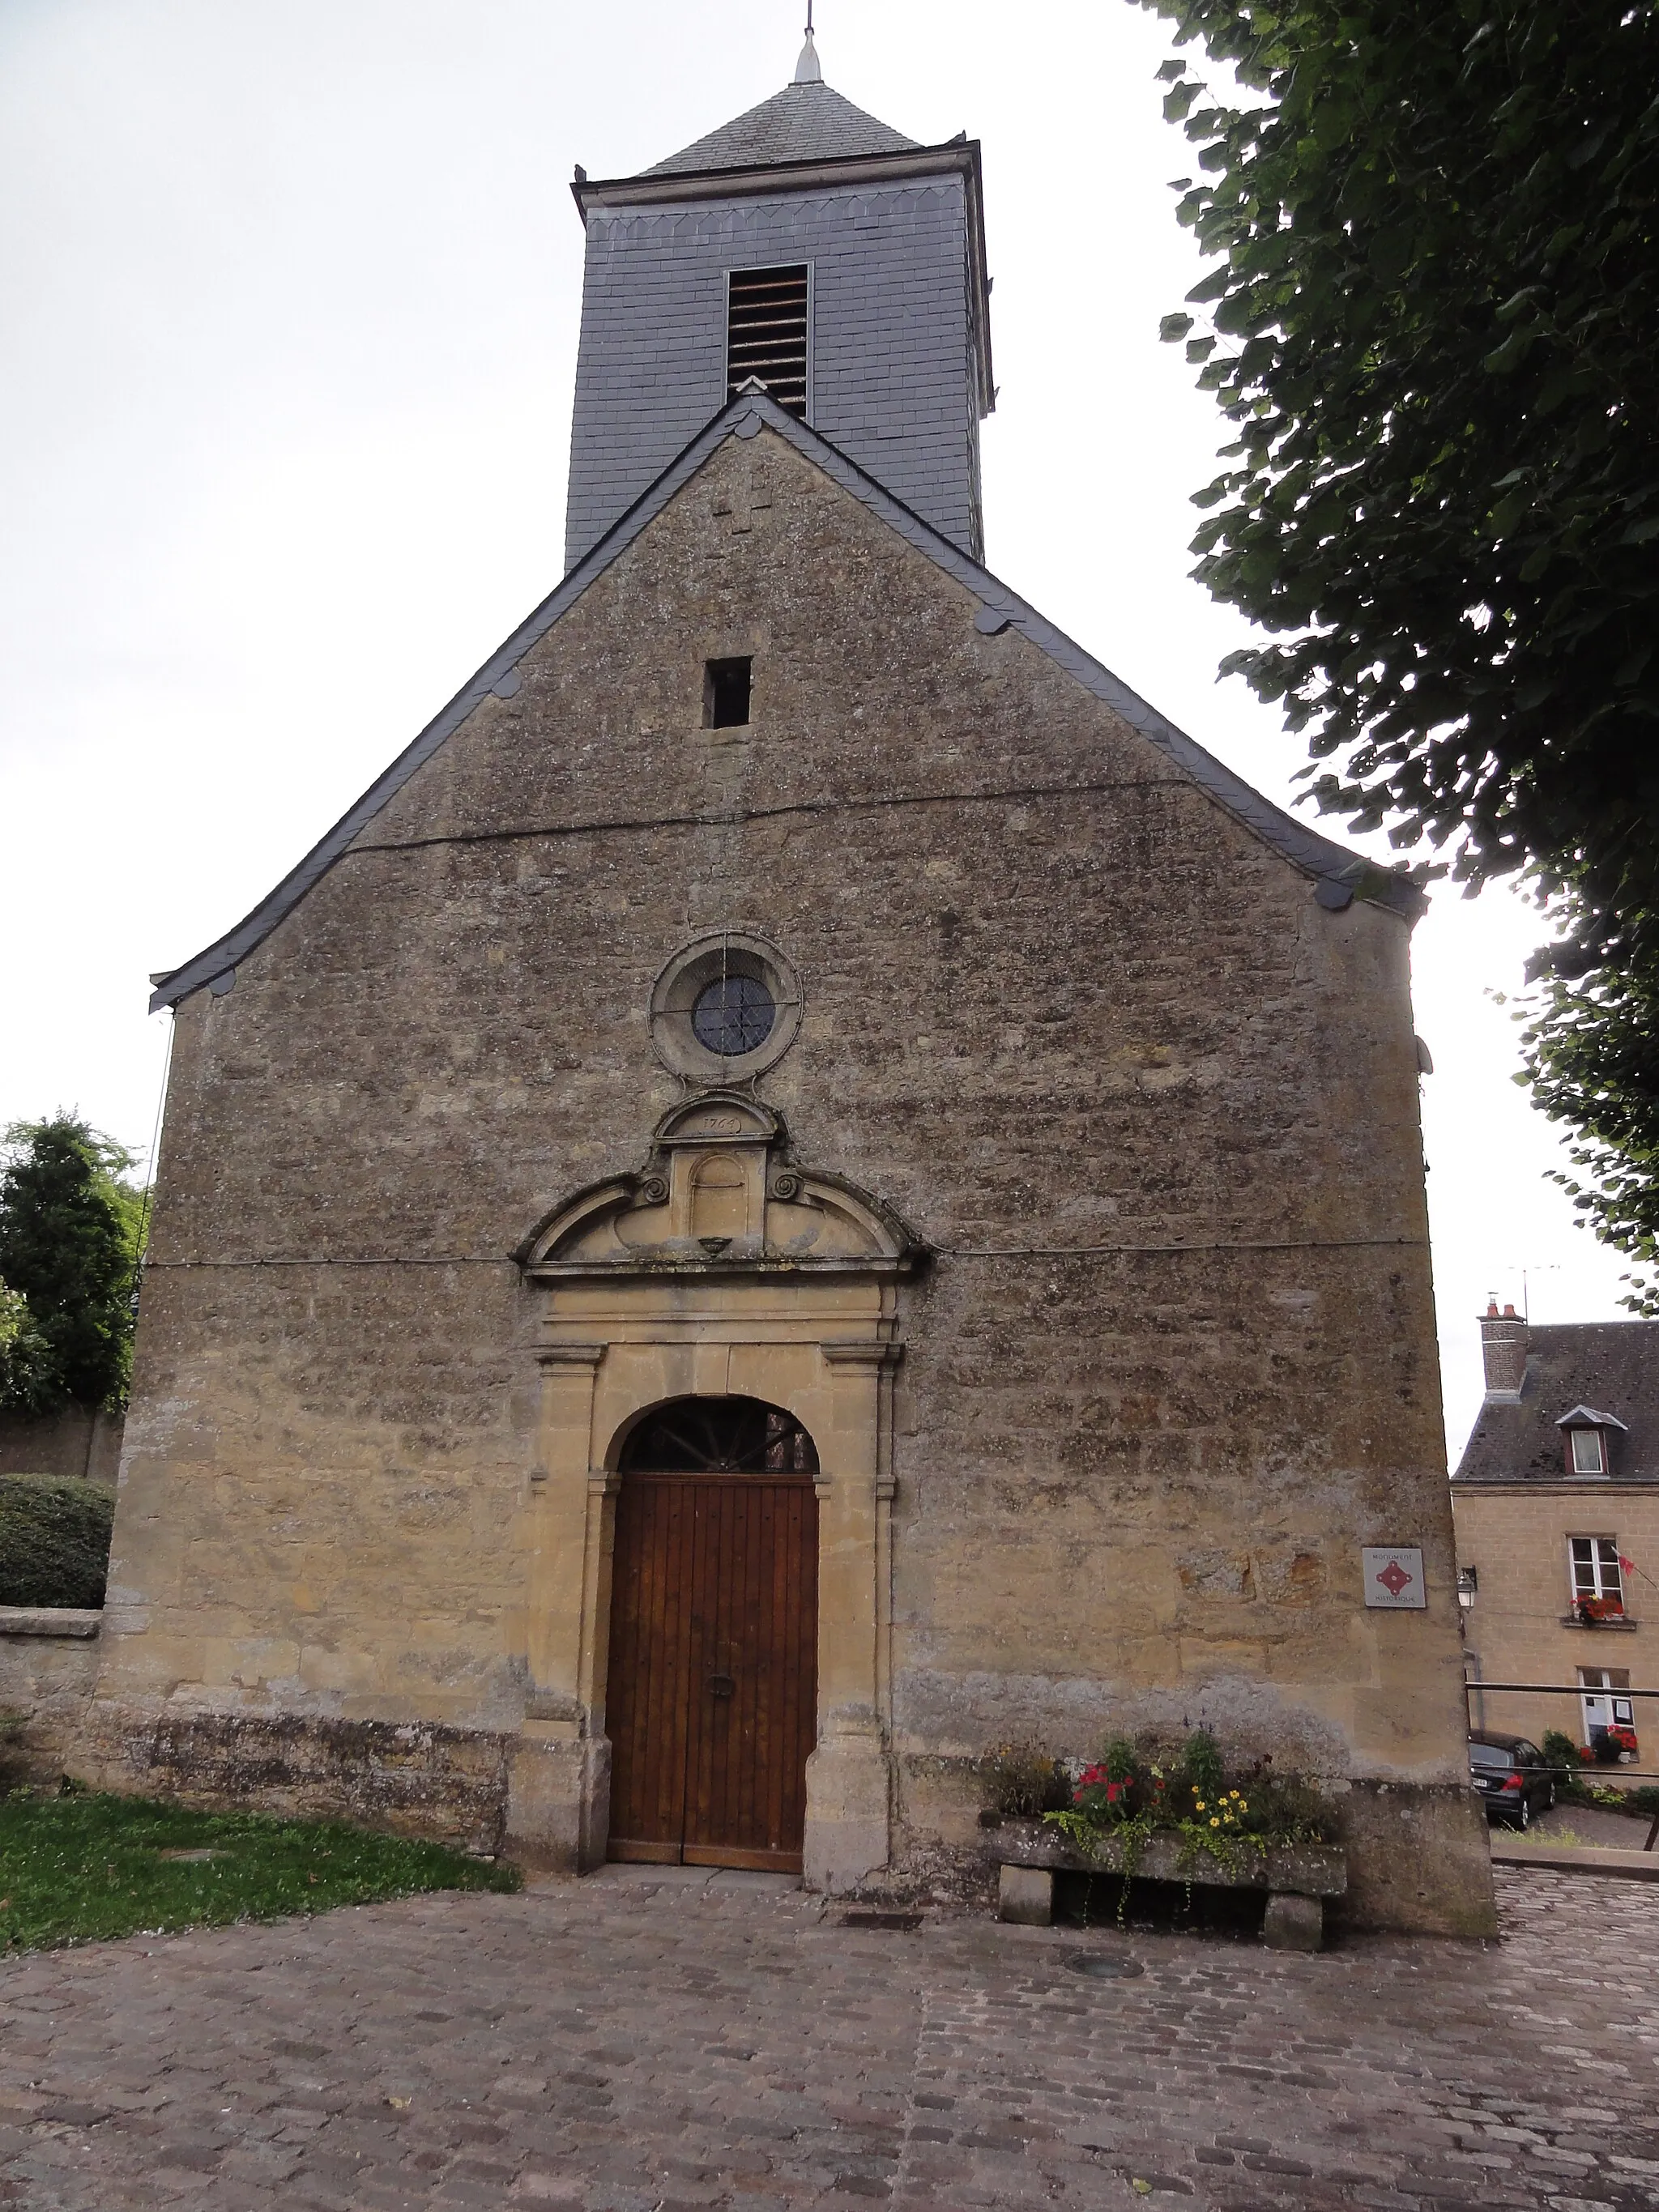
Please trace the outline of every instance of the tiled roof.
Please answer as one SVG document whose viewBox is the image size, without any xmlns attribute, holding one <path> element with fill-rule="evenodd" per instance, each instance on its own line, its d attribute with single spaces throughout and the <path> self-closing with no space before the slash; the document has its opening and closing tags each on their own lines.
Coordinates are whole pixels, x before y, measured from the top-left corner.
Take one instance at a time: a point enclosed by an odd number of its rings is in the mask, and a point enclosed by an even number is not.
<svg viewBox="0 0 1659 2212">
<path fill-rule="evenodd" d="M 1459 1483 L 1564 1480 L 1567 1478 L 1560 1418 L 1577 1408 L 1600 1407 L 1625 1425 L 1626 1434 L 1615 1430 L 1608 1435 L 1609 1474 L 1613 1481 L 1659 1480 L 1659 1321 L 1537 1326 L 1528 1330 L 1527 1367 L 1518 1402 L 1483 1403 L 1453 1479 Z"/>
<path fill-rule="evenodd" d="M 678 153 L 640 173 L 647 176 L 708 172 L 909 150 L 918 143 L 872 118 L 822 82 L 793 84 Z"/>
</svg>

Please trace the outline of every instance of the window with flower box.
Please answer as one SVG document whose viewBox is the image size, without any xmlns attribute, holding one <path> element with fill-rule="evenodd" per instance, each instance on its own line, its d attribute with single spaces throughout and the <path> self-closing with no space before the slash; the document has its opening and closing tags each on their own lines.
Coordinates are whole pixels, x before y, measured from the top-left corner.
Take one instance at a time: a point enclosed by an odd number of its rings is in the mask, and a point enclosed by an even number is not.
<svg viewBox="0 0 1659 2212">
<path fill-rule="evenodd" d="M 1634 1700 L 1618 1692 L 1629 1691 L 1629 1670 L 1583 1667 L 1578 1669 L 1579 1682 L 1586 1693 L 1582 1698 L 1583 1743 L 1599 1763 L 1633 1765 L 1640 1753 L 1636 1732 Z"/>
<path fill-rule="evenodd" d="M 1619 1549 L 1615 1539 L 1575 1535 L 1569 1539 L 1572 1603 L 1575 1613 L 1584 1620 L 1622 1617 L 1625 1608 Z"/>
</svg>

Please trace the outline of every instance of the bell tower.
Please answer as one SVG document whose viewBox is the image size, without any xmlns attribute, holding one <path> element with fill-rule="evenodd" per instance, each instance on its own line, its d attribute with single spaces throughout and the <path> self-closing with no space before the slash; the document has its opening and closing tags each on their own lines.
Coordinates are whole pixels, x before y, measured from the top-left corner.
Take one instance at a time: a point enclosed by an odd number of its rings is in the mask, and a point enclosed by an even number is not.
<svg viewBox="0 0 1659 2212">
<path fill-rule="evenodd" d="M 567 520 L 567 563 L 574 567 L 747 379 L 754 378 L 884 488 L 975 558 L 983 558 L 978 423 L 994 405 L 979 145 L 964 136 L 922 147 L 860 110 L 823 82 L 810 28 L 792 84 L 757 106 L 635 177 L 595 182 L 579 168 L 572 191 L 586 229 L 586 259 Z"/>
</svg>

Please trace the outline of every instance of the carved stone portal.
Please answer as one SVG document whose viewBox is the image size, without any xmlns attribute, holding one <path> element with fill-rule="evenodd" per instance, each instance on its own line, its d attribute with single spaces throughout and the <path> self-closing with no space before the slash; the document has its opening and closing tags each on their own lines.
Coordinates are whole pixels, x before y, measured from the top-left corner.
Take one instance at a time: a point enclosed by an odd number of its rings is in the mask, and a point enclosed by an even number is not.
<svg viewBox="0 0 1659 2212">
<path fill-rule="evenodd" d="M 892 1376 L 898 1360 L 898 1285 L 925 1260 L 923 1248 L 888 1207 L 842 1177 L 793 1163 L 780 1117 L 746 1095 L 715 1091 L 676 1107 L 659 1125 L 642 1167 L 572 1194 L 527 1237 L 518 1255 L 527 1284 L 542 1297 L 538 1351 L 543 1377 L 537 1461 L 531 1475 L 532 1577 L 526 1647 L 532 1691 L 514 1771 L 508 1825 L 514 1848 L 550 1866 L 584 1869 L 604 1860 L 608 1827 L 609 1760 L 605 1706 L 617 1470 L 627 1435 L 650 1408 L 682 1395 L 748 1396 L 787 1409 L 817 1443 L 820 1540 L 817 1744 L 808 1763 L 804 1874 L 810 1887 L 843 1891 L 888 1863 L 890 1827 Z"/>
</svg>

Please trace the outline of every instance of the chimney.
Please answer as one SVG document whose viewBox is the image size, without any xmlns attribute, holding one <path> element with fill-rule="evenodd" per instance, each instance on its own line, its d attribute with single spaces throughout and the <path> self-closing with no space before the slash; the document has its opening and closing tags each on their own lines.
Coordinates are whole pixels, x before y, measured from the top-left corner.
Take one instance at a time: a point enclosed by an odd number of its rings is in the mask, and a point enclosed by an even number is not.
<svg viewBox="0 0 1659 2212">
<path fill-rule="evenodd" d="M 1517 1402 L 1520 1398 L 1527 1360 L 1527 1324 L 1517 1316 L 1512 1304 L 1506 1304 L 1500 1313 L 1495 1298 L 1490 1298 L 1487 1309 L 1480 1322 L 1486 1402 Z"/>
</svg>

